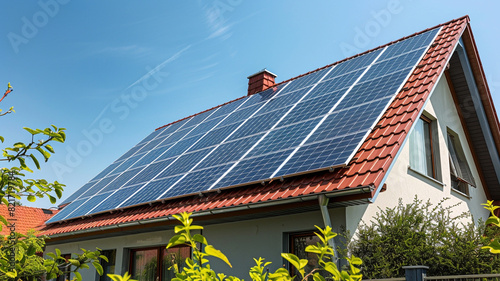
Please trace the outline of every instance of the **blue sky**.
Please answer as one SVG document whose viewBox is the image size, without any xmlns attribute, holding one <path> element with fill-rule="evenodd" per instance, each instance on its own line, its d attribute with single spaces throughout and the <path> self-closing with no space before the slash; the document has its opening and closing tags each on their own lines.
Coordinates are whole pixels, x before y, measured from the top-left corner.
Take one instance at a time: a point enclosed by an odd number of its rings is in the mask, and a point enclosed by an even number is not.
<svg viewBox="0 0 500 281">
<path fill-rule="evenodd" d="M 485 1 L 478 4 L 471 1 L 412 1 L 406 0 L 372 1 L 265 1 L 231 0 L 199 1 L 93 1 L 41 0 L 37 1 L 3 1 L 0 6 L 3 13 L 0 28 L 0 88 L 10 82 L 15 90 L 0 105 L 4 110 L 13 105 L 17 113 L 2 117 L 2 133 L 8 145 L 18 141 L 29 141 L 30 137 L 21 127 L 44 128 L 51 124 L 67 128 L 67 143 L 54 146 L 57 154 L 30 177 L 61 181 L 67 185 L 64 199 L 158 127 L 244 95 L 247 89 L 247 76 L 265 68 L 278 75 L 277 81 L 282 81 L 364 51 L 464 15 L 470 15 L 472 28 L 495 104 L 500 106 L 500 58 L 498 54 L 499 2 Z M 50 207 L 48 200 L 39 200 L 30 206 Z"/>
</svg>

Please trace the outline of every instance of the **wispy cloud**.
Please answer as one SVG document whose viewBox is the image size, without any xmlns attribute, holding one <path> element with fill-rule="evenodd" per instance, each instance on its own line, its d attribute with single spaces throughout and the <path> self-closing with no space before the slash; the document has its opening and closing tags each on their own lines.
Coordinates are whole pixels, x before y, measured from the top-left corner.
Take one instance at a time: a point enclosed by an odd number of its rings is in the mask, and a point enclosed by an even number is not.
<svg viewBox="0 0 500 281">
<path fill-rule="evenodd" d="M 110 46 L 99 49 L 94 51 L 94 54 L 108 54 L 122 56 L 139 56 L 144 55 L 150 52 L 152 50 L 149 48 L 143 47 L 135 45 L 130 45 L 126 46 Z"/>
<path fill-rule="evenodd" d="M 224 12 L 216 3 L 211 5 L 204 5 L 204 9 L 206 21 L 211 33 L 208 38 L 209 39 L 217 38 L 219 37 L 225 40 L 231 37 L 232 33 L 231 32 L 231 28 L 232 24 L 228 23 L 224 16 Z"/>
<path fill-rule="evenodd" d="M 218 65 L 220 63 L 216 62 L 211 64 L 210 64 L 199 67 L 192 72 L 195 72 L 204 71 L 212 68 Z"/>
<path fill-rule="evenodd" d="M 125 90 L 129 89 L 130 88 L 139 83 L 145 79 L 149 78 L 150 76 L 164 68 L 166 64 L 170 63 L 176 59 L 181 56 L 181 54 L 188 50 L 191 46 L 192 45 L 188 45 L 188 46 L 179 51 L 158 65 L 152 69 L 140 78 L 128 86 Z"/>
<path fill-rule="evenodd" d="M 230 16 L 237 6 L 241 4 L 242 1 L 236 2 L 234 6 L 227 5 L 223 6 L 217 5 L 218 0 L 211 5 L 206 5 L 203 7 L 207 24 L 211 32 L 207 39 L 219 38 L 223 40 L 229 39 L 232 35 L 232 30 L 233 26 L 249 19 L 259 13 L 258 11 L 241 18 L 235 21 L 230 21 L 224 16 Z"/>
<path fill-rule="evenodd" d="M 169 63 L 175 60 L 181 56 L 181 54 L 188 50 L 191 46 L 192 45 L 188 45 L 188 46 L 182 49 L 150 70 L 144 75 L 134 82 L 125 88 L 123 92 L 124 92 L 134 86 L 146 79 L 150 77 L 157 72 L 161 70 Z M 100 120 L 102 116 L 106 113 L 111 106 L 111 102 L 104 107 L 104 108 L 93 121 L 90 125 L 89 128 L 93 126 L 96 122 Z"/>
</svg>

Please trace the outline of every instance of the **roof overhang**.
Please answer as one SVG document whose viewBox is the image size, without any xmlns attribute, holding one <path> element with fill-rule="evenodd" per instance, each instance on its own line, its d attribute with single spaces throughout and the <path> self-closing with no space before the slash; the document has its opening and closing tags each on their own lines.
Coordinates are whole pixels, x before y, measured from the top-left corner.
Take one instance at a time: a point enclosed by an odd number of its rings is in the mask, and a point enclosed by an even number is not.
<svg viewBox="0 0 500 281">
<path fill-rule="evenodd" d="M 493 104 L 491 93 L 487 83 L 482 65 L 472 33 L 470 29 L 470 23 L 468 23 L 454 53 L 450 60 L 447 77 L 453 88 L 454 98 L 457 104 L 457 110 L 461 118 L 462 123 L 466 131 L 467 139 L 473 153 L 475 163 L 478 168 L 483 186 L 489 200 L 500 200 L 500 127 L 497 114 Z"/>
<path fill-rule="evenodd" d="M 264 202 L 260 202 L 238 206 L 231 206 L 192 213 L 192 215 L 199 225 L 206 225 L 271 217 L 275 216 L 296 214 L 308 211 L 318 211 L 320 208 L 319 198 L 323 195 L 330 199 L 328 206 L 331 208 L 365 204 L 369 203 L 373 195 L 376 191 L 373 186 L 362 186 L 360 187 L 324 193 L 313 194 L 306 196 L 287 198 Z M 49 235 L 50 239 L 46 241 L 48 245 L 53 244 L 73 242 L 91 239 L 104 238 L 109 237 L 109 233 L 118 236 L 173 229 L 179 222 L 171 215 L 161 217 L 139 220 L 96 227 Z"/>
</svg>

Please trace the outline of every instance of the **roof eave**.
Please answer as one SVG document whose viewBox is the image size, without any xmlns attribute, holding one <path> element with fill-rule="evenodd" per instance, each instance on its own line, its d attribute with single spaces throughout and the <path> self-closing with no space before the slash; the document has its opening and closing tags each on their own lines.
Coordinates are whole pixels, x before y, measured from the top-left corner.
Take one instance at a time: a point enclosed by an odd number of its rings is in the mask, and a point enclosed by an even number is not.
<svg viewBox="0 0 500 281">
<path fill-rule="evenodd" d="M 208 218 L 209 216 L 234 213 L 247 210 L 252 210 L 280 206 L 292 205 L 291 204 L 317 200 L 318 196 L 323 195 L 332 199 L 330 205 L 337 206 L 366 204 L 370 203 L 372 198 L 376 191 L 374 186 L 360 186 L 359 187 L 332 191 L 279 199 L 242 205 L 230 206 L 219 208 L 193 212 L 192 217 L 202 218 L 200 217 Z M 171 214 L 163 217 L 146 219 L 97 227 L 78 230 L 67 232 L 51 234 L 41 234 L 46 235 L 52 239 L 63 240 L 69 239 L 82 235 L 86 236 L 97 234 L 104 231 L 122 231 L 127 228 L 141 225 L 146 228 L 150 225 L 158 223 L 163 223 L 174 220 Z"/>
</svg>

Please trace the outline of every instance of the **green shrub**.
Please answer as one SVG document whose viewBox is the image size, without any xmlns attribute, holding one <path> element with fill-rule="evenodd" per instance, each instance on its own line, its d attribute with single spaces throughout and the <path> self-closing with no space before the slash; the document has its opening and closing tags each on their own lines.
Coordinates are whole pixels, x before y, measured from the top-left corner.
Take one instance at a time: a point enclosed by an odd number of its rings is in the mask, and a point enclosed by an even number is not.
<svg viewBox="0 0 500 281">
<path fill-rule="evenodd" d="M 365 278 L 388 278 L 404 276 L 403 266 L 416 265 L 425 265 L 429 267 L 428 275 L 432 276 L 487 273 L 496 273 L 500 267 L 499 259 L 488 254 L 481 246 L 488 244 L 491 235 L 495 235 L 491 230 L 486 232 L 483 223 L 474 224 L 470 214 L 464 213 L 454 216 L 453 210 L 457 205 L 445 206 L 446 198 L 434 207 L 429 201 L 425 202 L 415 197 L 412 203 L 404 205 L 400 199 L 398 205 L 393 208 L 381 209 L 369 224 L 363 223 L 359 228 L 357 234 L 348 247 L 350 252 L 363 260 L 362 272 Z"/>
</svg>

